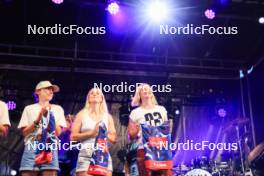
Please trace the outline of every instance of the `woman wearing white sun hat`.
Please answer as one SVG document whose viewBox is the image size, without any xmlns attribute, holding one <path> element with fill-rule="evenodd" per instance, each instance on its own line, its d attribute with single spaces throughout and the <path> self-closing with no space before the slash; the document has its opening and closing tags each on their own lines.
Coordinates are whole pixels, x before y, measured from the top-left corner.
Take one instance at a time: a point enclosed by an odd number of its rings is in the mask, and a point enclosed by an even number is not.
<svg viewBox="0 0 264 176">
<path fill-rule="evenodd" d="M 38 98 L 38 102 L 34 104 L 29 105 L 25 107 L 18 127 L 22 132 L 25 139 L 25 147 L 22 158 L 21 163 L 20 170 L 23 176 L 31 176 L 36 175 L 38 171 L 41 171 L 43 176 L 56 176 L 59 169 L 58 156 L 57 150 L 52 150 L 46 155 L 42 155 L 37 153 L 36 149 L 29 144 L 35 144 L 42 140 L 43 136 L 42 136 L 44 128 L 43 127 L 50 124 L 53 120 L 53 126 L 52 124 L 54 130 L 52 134 L 48 133 L 51 137 L 56 138 L 61 132 L 61 128 L 66 126 L 64 111 L 61 106 L 49 103 L 52 99 L 55 92 L 59 92 L 59 87 L 50 83 L 49 81 L 42 81 L 37 84 L 34 92 Z"/>
</svg>

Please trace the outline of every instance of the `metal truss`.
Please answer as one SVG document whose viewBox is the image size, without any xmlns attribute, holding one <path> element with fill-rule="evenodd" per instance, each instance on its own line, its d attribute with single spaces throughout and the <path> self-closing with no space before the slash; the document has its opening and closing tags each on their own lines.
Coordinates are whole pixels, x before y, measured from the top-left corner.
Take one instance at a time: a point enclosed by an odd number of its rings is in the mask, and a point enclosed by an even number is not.
<svg viewBox="0 0 264 176">
<path fill-rule="evenodd" d="M 14 45 L 0 44 L 0 69 L 11 70 L 45 71 L 62 72 L 93 73 L 99 74 L 120 75 L 133 75 L 146 76 L 171 77 L 215 79 L 238 79 L 238 70 L 246 63 L 239 60 L 231 60 L 225 59 L 225 60 L 209 58 L 179 57 L 175 57 L 156 55 L 151 55 L 131 53 L 123 53 L 100 51 L 91 51 L 75 49 L 66 49 L 54 48 L 38 47 L 19 45 Z"/>
</svg>

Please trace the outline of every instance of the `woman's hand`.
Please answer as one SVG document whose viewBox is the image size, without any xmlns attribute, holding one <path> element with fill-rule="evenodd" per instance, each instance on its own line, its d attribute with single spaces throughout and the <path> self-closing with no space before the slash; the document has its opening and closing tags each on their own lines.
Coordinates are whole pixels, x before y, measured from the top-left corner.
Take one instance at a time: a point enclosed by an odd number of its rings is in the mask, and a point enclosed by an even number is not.
<svg viewBox="0 0 264 176">
<path fill-rule="evenodd" d="M 0 136 L 2 137 L 6 137 L 8 132 L 8 126 L 6 125 L 0 125 Z"/>
<path fill-rule="evenodd" d="M 91 137 L 97 137 L 99 131 L 99 127 L 101 120 L 100 122 L 96 122 L 98 123 L 96 124 L 94 129 L 93 130 L 92 129 L 90 133 Z"/>
<path fill-rule="evenodd" d="M 86 118 L 86 113 L 84 111 L 80 111 L 76 116 L 76 117 L 73 124 L 71 131 L 71 135 L 70 137 L 71 141 L 82 141 L 87 140 L 87 139 L 96 137 L 98 135 L 99 127 L 100 122 L 99 122 L 96 124 L 94 129 L 92 129 L 85 131 L 81 132 L 82 120 L 84 118 Z"/>
<path fill-rule="evenodd" d="M 46 106 L 41 109 L 38 117 L 36 121 L 35 119 L 35 123 L 39 124 L 42 119 L 43 116 L 47 116 L 48 110 L 52 109 L 51 108 L 51 105 L 48 105 Z"/>
</svg>

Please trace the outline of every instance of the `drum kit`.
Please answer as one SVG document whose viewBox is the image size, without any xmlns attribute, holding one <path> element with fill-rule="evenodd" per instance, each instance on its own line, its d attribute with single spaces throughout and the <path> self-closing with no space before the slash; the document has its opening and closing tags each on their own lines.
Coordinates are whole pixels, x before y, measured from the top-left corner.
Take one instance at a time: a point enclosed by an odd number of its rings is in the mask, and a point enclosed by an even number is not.
<svg viewBox="0 0 264 176">
<path fill-rule="evenodd" d="M 177 166 L 173 169 L 174 171 L 174 175 L 179 176 L 243 176 L 248 176 L 246 172 L 249 168 L 250 164 L 248 165 L 244 163 L 252 163 L 248 158 L 252 160 L 252 153 L 256 153 L 255 149 L 251 152 L 249 154 L 245 152 L 242 148 L 242 144 L 248 146 L 245 139 L 247 135 L 246 134 L 240 135 L 239 128 L 244 126 L 249 123 L 249 119 L 245 118 L 239 118 L 234 120 L 227 124 L 227 125 L 223 130 L 224 133 L 232 133 L 235 129 L 236 133 L 236 138 L 238 145 L 238 153 L 229 153 L 226 161 L 222 161 L 218 162 L 214 160 L 210 159 L 206 156 L 202 156 L 192 159 L 190 164 L 186 164 L 182 163 Z M 263 142 L 262 158 L 264 161 L 264 144 Z M 239 165 L 238 170 L 236 165 Z M 258 150 L 259 154 L 261 152 Z M 251 175 L 253 174 L 248 174 Z"/>
<path fill-rule="evenodd" d="M 232 174 L 232 163 L 230 162 L 218 162 L 211 160 L 209 160 L 209 158 L 205 156 L 200 156 L 202 157 L 198 157 L 192 160 L 191 164 L 187 165 L 183 164 L 178 165 L 174 170 L 175 175 L 180 176 L 231 176 Z"/>
</svg>

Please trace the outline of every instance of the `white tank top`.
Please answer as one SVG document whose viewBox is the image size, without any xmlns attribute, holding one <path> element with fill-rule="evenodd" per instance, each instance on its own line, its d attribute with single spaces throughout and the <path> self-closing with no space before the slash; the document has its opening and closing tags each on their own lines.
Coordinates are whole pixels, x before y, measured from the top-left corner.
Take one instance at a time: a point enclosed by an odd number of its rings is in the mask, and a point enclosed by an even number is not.
<svg viewBox="0 0 264 176">
<path fill-rule="evenodd" d="M 96 122 L 90 118 L 88 114 L 87 113 L 87 117 L 86 115 L 82 120 L 81 127 L 81 132 L 84 132 L 85 131 L 94 129 L 96 125 Z M 83 144 L 94 144 L 95 142 L 95 137 L 93 138 L 89 138 L 81 142 Z M 108 128 L 108 114 L 104 114 L 102 118 L 102 122 L 104 122 L 106 126 L 107 130 Z"/>
</svg>

